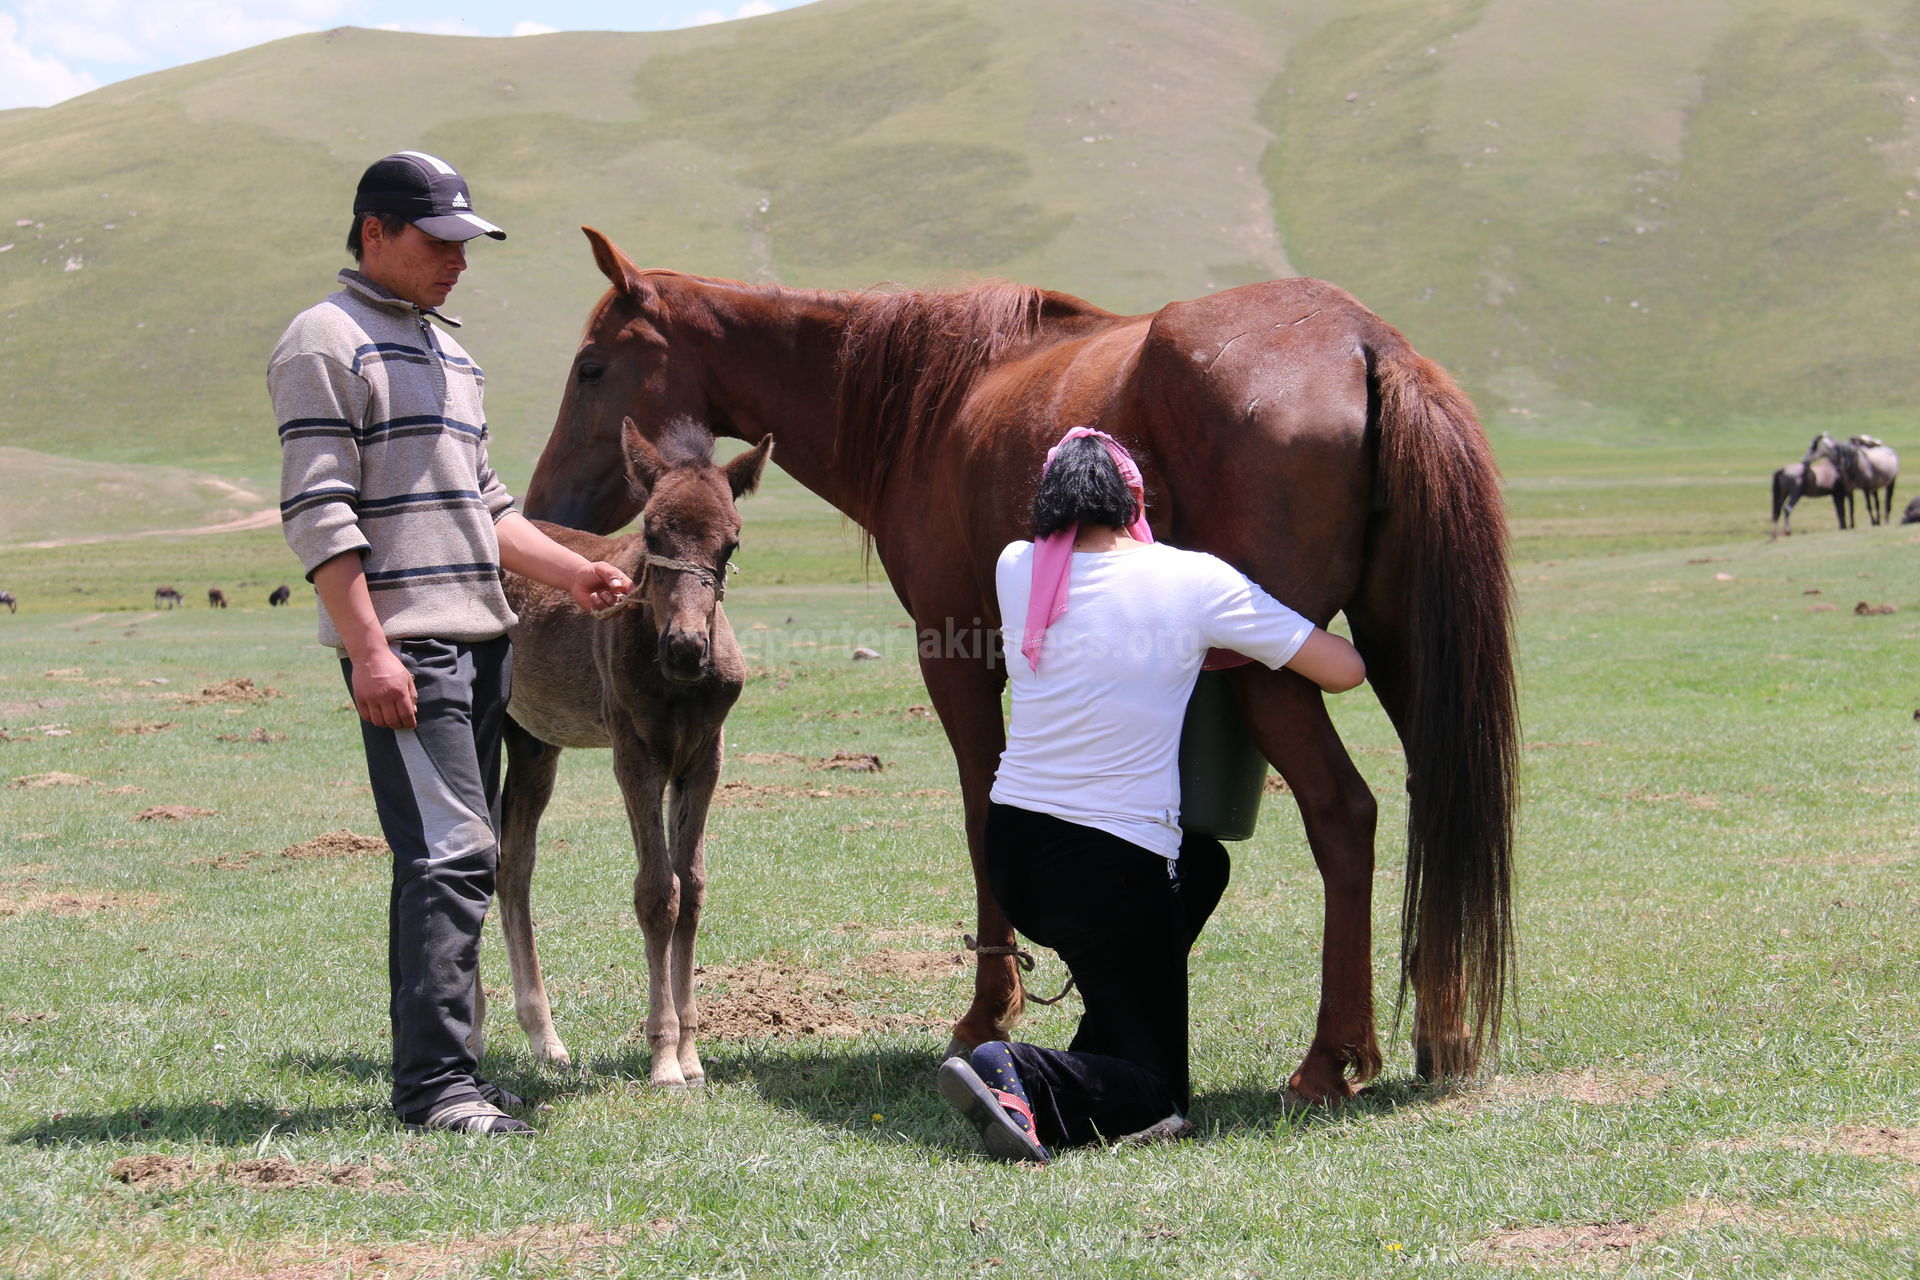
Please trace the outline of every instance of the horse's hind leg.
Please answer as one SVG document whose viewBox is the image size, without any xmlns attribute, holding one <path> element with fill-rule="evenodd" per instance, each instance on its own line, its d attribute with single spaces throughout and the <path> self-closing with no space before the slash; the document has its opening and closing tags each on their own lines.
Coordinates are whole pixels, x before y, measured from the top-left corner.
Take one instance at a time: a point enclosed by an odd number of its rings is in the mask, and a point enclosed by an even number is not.
<svg viewBox="0 0 1920 1280">
<path fill-rule="evenodd" d="M 669 984 L 672 1003 L 677 1015 L 679 1036 L 677 1054 L 681 1074 L 687 1084 L 704 1083 L 705 1075 L 696 1046 L 699 1018 L 694 982 L 696 941 L 707 883 L 704 855 L 704 835 L 711 797 L 718 782 L 721 764 L 721 742 L 717 733 L 706 756 L 674 785 L 669 840 L 672 869 L 679 889 L 677 918 L 672 931 Z"/>
<path fill-rule="evenodd" d="M 536 1058 L 564 1066 L 570 1062 L 569 1053 L 555 1031 L 535 945 L 530 910 L 530 885 L 536 861 L 538 824 L 553 791 L 561 749 L 541 741 L 508 718 L 504 736 L 508 765 L 503 787 L 498 892 L 502 930 L 506 940 L 514 992 L 515 1013 Z"/>
<path fill-rule="evenodd" d="M 665 1087 L 683 1087 L 687 1081 L 679 1061 L 680 1024 L 671 992 L 671 952 L 680 912 L 681 884 L 673 866 L 662 823 L 662 795 L 667 783 L 667 770 L 642 741 L 629 731 L 613 734 L 614 767 L 627 809 L 637 859 L 633 906 L 644 937 L 648 984 L 648 1007 L 644 1028 L 651 1053 L 650 1084 Z"/>
<path fill-rule="evenodd" d="M 1247 724 L 1258 746 L 1286 780 L 1295 797 L 1325 893 L 1320 1001 L 1315 1033 L 1304 1060 L 1289 1080 L 1289 1099 L 1319 1104 L 1343 1101 L 1381 1071 L 1382 1058 L 1376 1035 L 1371 960 L 1371 905 L 1377 804 L 1334 730 L 1320 692 L 1300 676 L 1249 665 L 1236 673 L 1235 686 Z"/>
</svg>

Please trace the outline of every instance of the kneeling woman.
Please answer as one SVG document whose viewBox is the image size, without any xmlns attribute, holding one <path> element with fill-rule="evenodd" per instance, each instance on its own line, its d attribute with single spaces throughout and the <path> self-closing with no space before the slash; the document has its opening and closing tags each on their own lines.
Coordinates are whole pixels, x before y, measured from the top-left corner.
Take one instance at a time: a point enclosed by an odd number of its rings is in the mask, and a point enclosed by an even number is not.
<svg viewBox="0 0 1920 1280">
<path fill-rule="evenodd" d="M 1177 749 L 1184 712 L 1208 649 L 1227 649 L 1300 674 L 1333 693 L 1362 682 L 1365 664 L 1349 642 L 1321 630 L 1214 556 L 1154 544 L 1145 522 L 1139 472 L 1123 448 L 1102 433 L 1076 427 L 1050 453 L 1033 508 L 1033 542 L 1013 542 L 997 562 L 997 586 L 1012 694 L 1008 741 L 991 794 L 984 848 L 988 886 L 1016 930 L 1061 955 L 1083 997 L 1084 1013 L 1068 1051 L 995 1041 L 941 1064 L 938 1088 L 979 1129 L 988 1153 L 1000 1159 L 1045 1161 L 1049 1148 L 1131 1137 L 1179 1137 L 1188 1132 L 1187 954 L 1228 882 L 1228 854 L 1216 839 L 1181 832 Z"/>
</svg>

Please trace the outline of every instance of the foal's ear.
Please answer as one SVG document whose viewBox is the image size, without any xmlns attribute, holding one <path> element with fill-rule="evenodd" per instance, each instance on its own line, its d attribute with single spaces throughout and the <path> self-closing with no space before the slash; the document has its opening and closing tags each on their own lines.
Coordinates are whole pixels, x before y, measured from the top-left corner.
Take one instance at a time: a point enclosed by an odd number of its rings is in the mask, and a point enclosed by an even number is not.
<svg viewBox="0 0 1920 1280">
<path fill-rule="evenodd" d="M 727 478 L 733 497 L 737 499 L 757 489 L 766 463 L 771 456 L 774 438 L 768 434 L 755 448 L 739 455 L 727 463 L 722 469 Z"/>
<path fill-rule="evenodd" d="M 582 230 L 590 243 L 596 264 L 617 291 L 636 302 L 645 303 L 652 293 L 645 284 L 639 269 L 612 241 L 594 228 L 582 226 Z"/>
<path fill-rule="evenodd" d="M 655 447 L 642 435 L 631 417 L 623 417 L 622 445 L 628 477 L 635 487 L 649 493 L 667 465 Z"/>
</svg>

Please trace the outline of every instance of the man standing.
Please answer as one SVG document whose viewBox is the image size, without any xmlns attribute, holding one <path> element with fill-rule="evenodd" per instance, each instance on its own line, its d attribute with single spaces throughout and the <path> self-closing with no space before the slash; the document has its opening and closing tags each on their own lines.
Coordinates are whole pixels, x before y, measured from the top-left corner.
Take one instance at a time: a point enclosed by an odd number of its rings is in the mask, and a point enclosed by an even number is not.
<svg viewBox="0 0 1920 1280">
<path fill-rule="evenodd" d="M 395 862 L 389 909 L 389 965 L 395 1111 L 410 1127 L 490 1134 L 528 1133 L 531 1127 L 505 1113 L 523 1101 L 478 1076 L 473 1051 L 480 932 L 495 884 L 501 734 L 510 688 L 509 608 L 499 579 L 502 567 L 570 592 L 583 609 L 611 606 L 629 587 L 619 570 L 559 546 L 520 515 L 488 463 L 481 371 L 453 339 L 429 322 L 456 325 L 438 312 L 466 267 L 466 241 L 506 233 L 473 213 L 467 183 L 449 164 L 410 150 L 377 160 L 360 179 L 347 246 L 359 267 L 340 272 L 340 289 L 293 320 L 272 356 L 268 379 L 283 453 L 282 530 L 320 597 L 319 639 L 337 650 L 358 712 L 376 807 Z"/>
</svg>

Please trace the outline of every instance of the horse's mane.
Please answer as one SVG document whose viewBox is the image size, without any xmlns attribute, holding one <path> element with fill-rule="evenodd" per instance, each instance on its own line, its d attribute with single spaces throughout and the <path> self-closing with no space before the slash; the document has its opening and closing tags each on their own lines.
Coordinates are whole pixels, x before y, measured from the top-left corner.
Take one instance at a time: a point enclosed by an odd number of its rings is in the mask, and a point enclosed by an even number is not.
<svg viewBox="0 0 1920 1280">
<path fill-rule="evenodd" d="M 1009 349 L 1030 340 L 1038 331 L 1045 294 L 1037 288 L 1006 282 L 991 282 L 958 291 L 873 291 L 852 298 L 838 351 L 838 424 L 835 447 L 835 470 L 853 481 L 856 491 L 871 502 L 884 491 L 891 470 L 926 446 L 938 424 L 960 404 L 977 373 Z"/>
</svg>

